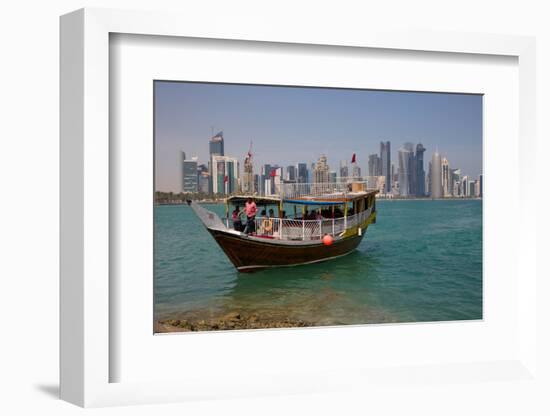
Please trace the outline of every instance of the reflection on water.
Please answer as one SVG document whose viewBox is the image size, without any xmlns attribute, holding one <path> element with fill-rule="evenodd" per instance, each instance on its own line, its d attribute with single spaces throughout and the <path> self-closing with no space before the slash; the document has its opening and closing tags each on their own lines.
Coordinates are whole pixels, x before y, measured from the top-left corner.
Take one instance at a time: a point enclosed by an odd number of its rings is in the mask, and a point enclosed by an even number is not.
<svg viewBox="0 0 550 416">
<path fill-rule="evenodd" d="M 181 316 L 207 317 L 230 311 L 239 311 L 307 321 L 320 325 L 471 319 L 481 319 L 482 292 L 481 259 L 481 201 L 380 201 L 377 224 L 371 226 L 357 250 L 344 257 L 322 263 L 293 267 L 268 269 L 248 274 L 238 273 L 187 206 L 156 207 L 155 276 L 155 308 L 158 318 Z M 214 210 L 223 211 L 223 206 L 209 206 Z"/>
</svg>

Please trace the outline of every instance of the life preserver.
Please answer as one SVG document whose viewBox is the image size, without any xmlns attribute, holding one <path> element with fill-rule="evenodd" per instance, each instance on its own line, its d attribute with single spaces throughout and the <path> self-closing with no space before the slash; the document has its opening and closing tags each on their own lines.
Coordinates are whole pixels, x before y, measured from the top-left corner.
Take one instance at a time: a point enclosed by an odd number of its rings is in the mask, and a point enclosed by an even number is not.
<svg viewBox="0 0 550 416">
<path fill-rule="evenodd" d="M 264 232 L 264 233 L 268 233 L 272 231 L 272 220 L 267 218 L 263 220 L 262 221 L 262 228 Z"/>
</svg>

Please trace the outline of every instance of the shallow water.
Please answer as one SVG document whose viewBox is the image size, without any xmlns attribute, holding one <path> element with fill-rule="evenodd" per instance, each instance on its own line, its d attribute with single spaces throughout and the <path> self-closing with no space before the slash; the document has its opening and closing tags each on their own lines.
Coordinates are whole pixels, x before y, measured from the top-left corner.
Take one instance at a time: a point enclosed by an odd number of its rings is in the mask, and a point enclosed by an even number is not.
<svg viewBox="0 0 550 416">
<path fill-rule="evenodd" d="M 370 226 L 358 249 L 345 257 L 317 264 L 267 270 L 248 274 L 239 274 L 188 206 L 155 206 L 155 309 L 157 320 L 190 315 L 200 318 L 236 310 L 248 311 L 283 318 L 299 319 L 319 325 L 482 319 L 482 203 L 478 200 L 395 200 L 377 202 L 377 223 Z M 208 205 L 208 209 L 223 214 L 224 205 Z"/>
</svg>

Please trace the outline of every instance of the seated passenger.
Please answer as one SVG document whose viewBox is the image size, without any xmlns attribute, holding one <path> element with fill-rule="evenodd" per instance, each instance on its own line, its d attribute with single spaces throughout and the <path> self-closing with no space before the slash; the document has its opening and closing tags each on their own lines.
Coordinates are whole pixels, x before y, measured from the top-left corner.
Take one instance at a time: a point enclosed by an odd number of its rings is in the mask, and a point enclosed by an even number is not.
<svg viewBox="0 0 550 416">
<path fill-rule="evenodd" d="M 236 205 L 234 210 L 232 213 L 232 218 L 234 229 L 237 231 L 243 231 L 243 225 L 241 219 L 242 210 L 241 212 L 238 207 L 240 206 Z"/>
</svg>

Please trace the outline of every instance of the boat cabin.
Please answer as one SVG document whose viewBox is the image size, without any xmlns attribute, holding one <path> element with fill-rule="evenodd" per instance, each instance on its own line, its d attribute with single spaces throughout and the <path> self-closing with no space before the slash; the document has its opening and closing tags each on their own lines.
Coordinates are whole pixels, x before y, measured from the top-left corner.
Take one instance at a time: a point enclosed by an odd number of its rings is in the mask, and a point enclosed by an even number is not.
<svg viewBox="0 0 550 416">
<path fill-rule="evenodd" d="M 368 223 L 375 222 L 376 200 L 375 196 L 378 190 L 367 190 L 364 182 L 352 182 L 354 183 L 283 184 L 278 195 L 270 196 L 244 195 L 235 195 L 226 199 L 226 215 L 224 221 L 227 228 L 251 236 L 268 239 L 289 240 L 320 240 L 326 235 L 338 238 L 350 233 L 361 233 Z M 248 221 L 244 211 L 245 204 L 250 199 L 254 201 L 258 210 L 253 221 Z"/>
</svg>

